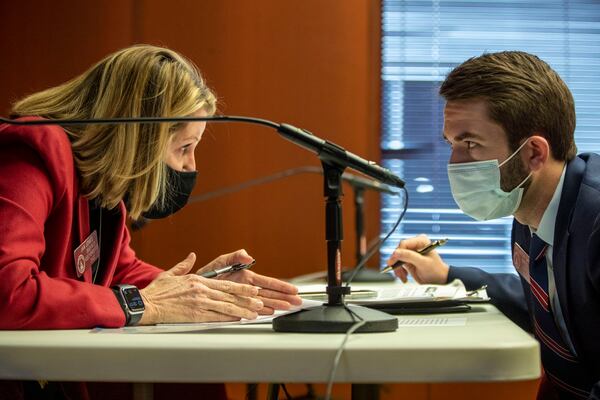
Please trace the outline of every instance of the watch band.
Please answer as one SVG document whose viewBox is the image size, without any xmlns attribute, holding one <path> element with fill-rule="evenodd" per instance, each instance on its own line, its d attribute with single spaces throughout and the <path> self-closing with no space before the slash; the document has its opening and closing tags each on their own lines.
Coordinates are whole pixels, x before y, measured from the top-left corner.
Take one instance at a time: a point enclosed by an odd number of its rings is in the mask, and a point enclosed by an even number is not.
<svg viewBox="0 0 600 400">
<path fill-rule="evenodd" d="M 133 285 L 122 284 L 111 287 L 126 317 L 126 326 L 130 326 L 137 325 L 142 318 L 145 307 L 140 293 L 137 287 Z"/>
</svg>

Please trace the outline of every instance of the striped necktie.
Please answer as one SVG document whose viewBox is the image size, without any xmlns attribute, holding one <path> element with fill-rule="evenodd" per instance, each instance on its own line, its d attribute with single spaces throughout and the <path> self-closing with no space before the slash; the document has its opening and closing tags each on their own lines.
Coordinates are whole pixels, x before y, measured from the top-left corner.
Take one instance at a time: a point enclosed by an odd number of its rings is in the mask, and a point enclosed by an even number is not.
<svg viewBox="0 0 600 400">
<path fill-rule="evenodd" d="M 556 324 L 550 303 L 548 288 L 548 272 L 546 256 L 547 244 L 535 234 L 531 238 L 529 255 L 530 259 L 530 288 L 533 299 L 535 336 L 540 343 L 542 363 L 548 380 L 552 383 L 562 399 L 586 399 L 593 384 L 585 368 L 571 351 L 564 341 Z"/>
</svg>

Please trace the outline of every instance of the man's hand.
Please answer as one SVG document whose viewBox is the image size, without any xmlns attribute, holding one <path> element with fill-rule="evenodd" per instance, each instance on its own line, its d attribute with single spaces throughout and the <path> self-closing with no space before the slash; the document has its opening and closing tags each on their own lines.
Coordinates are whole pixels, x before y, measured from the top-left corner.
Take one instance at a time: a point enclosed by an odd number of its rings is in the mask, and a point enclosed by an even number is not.
<svg viewBox="0 0 600 400">
<path fill-rule="evenodd" d="M 387 266 L 392 265 L 397 261 L 403 261 L 404 265 L 395 269 L 394 272 L 403 282 L 407 281 L 408 272 L 411 274 L 417 283 L 443 284 L 447 283 L 449 267 L 441 258 L 434 249 L 425 255 L 418 254 L 418 251 L 428 246 L 431 242 L 426 235 L 418 235 L 420 236 L 402 240 L 387 262 Z"/>
<path fill-rule="evenodd" d="M 258 274 L 250 270 L 243 270 L 232 273 L 222 275 L 215 279 L 220 281 L 224 280 L 251 285 L 259 287 L 258 298 L 263 302 L 264 306 L 259 312 L 259 314 L 272 314 L 276 310 L 287 310 L 294 305 L 299 305 L 303 302 L 297 294 L 298 290 L 295 286 L 280 280 Z M 250 263 L 254 259 L 244 250 L 238 250 L 238 251 L 220 256 L 196 272 L 198 274 L 226 266 L 238 263 Z"/>
<path fill-rule="evenodd" d="M 254 286 L 227 281 L 208 279 L 189 273 L 195 263 L 196 257 L 194 253 L 190 253 L 187 258 L 169 270 L 162 273 L 145 288 L 140 291 L 145 304 L 145 310 L 139 324 L 171 323 L 221 321 L 231 321 L 243 318 L 250 319 L 256 319 L 259 310 L 263 309 L 263 303 L 258 297 L 259 289 Z"/>
</svg>

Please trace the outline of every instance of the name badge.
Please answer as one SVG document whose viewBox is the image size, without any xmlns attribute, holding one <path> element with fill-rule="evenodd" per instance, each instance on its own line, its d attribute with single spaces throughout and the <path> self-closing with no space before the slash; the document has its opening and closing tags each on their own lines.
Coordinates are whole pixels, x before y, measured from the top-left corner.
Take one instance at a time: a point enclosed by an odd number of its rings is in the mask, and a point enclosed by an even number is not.
<svg viewBox="0 0 600 400">
<path fill-rule="evenodd" d="M 521 248 L 519 244 L 515 242 L 513 248 L 513 264 L 516 269 L 521 276 L 528 282 L 530 281 L 529 268 L 529 255 Z"/>
<path fill-rule="evenodd" d="M 74 256 L 75 266 L 78 278 L 82 276 L 88 268 L 91 268 L 94 263 L 98 260 L 99 256 L 99 247 L 97 233 L 95 230 L 74 250 Z"/>
</svg>

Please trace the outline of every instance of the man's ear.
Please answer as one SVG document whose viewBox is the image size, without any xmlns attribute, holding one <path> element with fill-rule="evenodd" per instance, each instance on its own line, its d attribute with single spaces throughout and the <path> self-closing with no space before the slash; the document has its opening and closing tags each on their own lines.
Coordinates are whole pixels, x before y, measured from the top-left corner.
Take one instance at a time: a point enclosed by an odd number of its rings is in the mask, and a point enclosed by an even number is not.
<svg viewBox="0 0 600 400">
<path fill-rule="evenodd" d="M 525 145 L 523 155 L 532 172 L 533 171 L 539 171 L 549 160 L 550 156 L 550 146 L 547 140 L 543 136 L 535 135 L 528 138 L 528 143 Z"/>
</svg>

